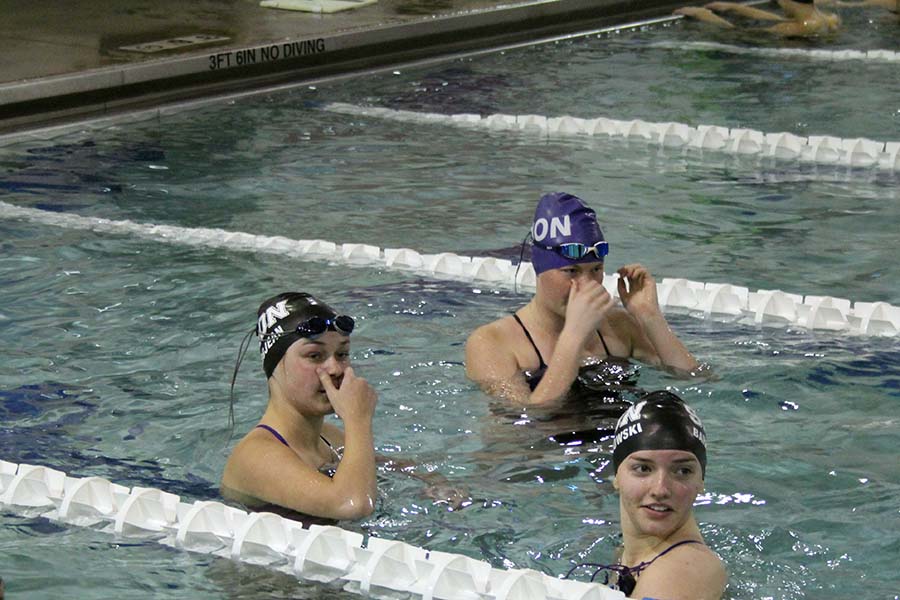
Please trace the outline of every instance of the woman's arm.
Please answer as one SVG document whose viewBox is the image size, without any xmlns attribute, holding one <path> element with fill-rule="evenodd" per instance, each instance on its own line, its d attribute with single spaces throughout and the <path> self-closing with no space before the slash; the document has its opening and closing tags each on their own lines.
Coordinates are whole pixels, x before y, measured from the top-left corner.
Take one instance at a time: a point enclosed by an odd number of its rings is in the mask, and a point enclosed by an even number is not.
<svg viewBox="0 0 900 600">
<path fill-rule="evenodd" d="M 787 19 L 775 13 L 759 9 L 739 3 L 721 1 L 723 2 L 711 2 L 705 5 L 706 8 L 718 12 L 729 12 L 753 19 L 772 21 L 786 21 Z"/>
<path fill-rule="evenodd" d="M 518 366 L 513 352 L 507 345 L 502 330 L 501 320 L 479 327 L 469 335 L 465 348 L 465 360 L 466 376 L 479 385 L 486 394 L 515 403 L 527 404 L 531 392 L 522 373 L 518 371 Z"/>
<path fill-rule="evenodd" d="M 424 495 L 438 503 L 445 503 L 453 509 L 461 508 L 470 499 L 470 495 L 464 488 L 450 481 L 441 473 L 437 471 L 429 471 L 417 463 L 408 459 L 387 457 L 379 454 L 376 460 L 388 471 L 402 473 L 407 476 L 424 482 L 426 486 L 423 491 Z"/>
<path fill-rule="evenodd" d="M 659 306 L 655 280 L 646 268 L 638 264 L 630 264 L 619 269 L 618 292 L 624 306 L 634 322 L 627 328 L 631 330 L 632 356 L 638 360 L 655 365 L 660 364 L 686 373 L 693 372 L 701 365 L 671 329 Z"/>
<path fill-rule="evenodd" d="M 538 387 L 532 392 L 520 370 L 513 351 L 502 332 L 501 322 L 495 322 L 476 329 L 470 336 L 466 345 L 465 359 L 467 377 L 481 386 L 486 394 L 505 400 L 510 403 L 525 406 L 541 406 L 551 404 L 564 396 L 568 391 L 577 374 L 577 358 L 568 357 L 573 353 L 566 350 L 567 344 L 559 345 Z"/>
<path fill-rule="evenodd" d="M 684 16 L 689 17 L 725 28 L 734 28 L 733 24 L 713 12 L 707 8 L 690 6 L 677 8 L 673 13 Z"/>
<path fill-rule="evenodd" d="M 347 367 L 344 372 L 340 388 L 336 388 L 329 374 L 323 370 L 319 370 L 320 381 L 337 415 L 344 422 L 344 453 L 331 482 L 349 493 L 340 509 L 355 516 L 348 518 L 359 518 L 367 516 L 372 513 L 377 495 L 377 483 L 375 469 L 374 439 L 372 429 L 372 421 L 377 400 L 377 394 L 365 379 L 356 377 L 352 367 Z"/>
</svg>

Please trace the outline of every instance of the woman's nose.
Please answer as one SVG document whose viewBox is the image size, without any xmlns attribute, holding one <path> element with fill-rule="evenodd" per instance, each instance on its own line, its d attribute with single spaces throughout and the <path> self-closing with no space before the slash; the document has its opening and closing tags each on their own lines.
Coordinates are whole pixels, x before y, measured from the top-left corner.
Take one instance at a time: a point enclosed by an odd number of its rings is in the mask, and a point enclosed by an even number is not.
<svg viewBox="0 0 900 600">
<path fill-rule="evenodd" d="M 654 497 L 659 498 L 668 497 L 670 492 L 670 483 L 668 473 L 660 472 L 655 475 L 652 484 L 651 493 Z"/>
<path fill-rule="evenodd" d="M 325 361 L 324 366 L 326 371 L 330 376 L 334 377 L 338 377 L 342 375 L 344 370 L 344 363 L 340 360 L 333 354 Z"/>
</svg>

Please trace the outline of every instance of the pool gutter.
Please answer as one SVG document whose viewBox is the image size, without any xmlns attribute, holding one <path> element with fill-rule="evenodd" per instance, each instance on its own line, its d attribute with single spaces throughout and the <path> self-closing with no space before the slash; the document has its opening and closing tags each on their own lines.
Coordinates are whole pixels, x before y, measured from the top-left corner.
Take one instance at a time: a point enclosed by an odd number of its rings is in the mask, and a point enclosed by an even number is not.
<svg viewBox="0 0 900 600">
<path fill-rule="evenodd" d="M 0 84 L 0 132 L 9 132 L 157 106 L 164 104 L 282 84 L 293 83 L 435 57 L 533 41 L 603 28 L 670 14 L 683 1 L 597 0 L 543 0 L 438 14 L 401 23 L 375 24 L 348 31 L 334 31 L 244 45 L 230 45 L 131 63 Z"/>
</svg>

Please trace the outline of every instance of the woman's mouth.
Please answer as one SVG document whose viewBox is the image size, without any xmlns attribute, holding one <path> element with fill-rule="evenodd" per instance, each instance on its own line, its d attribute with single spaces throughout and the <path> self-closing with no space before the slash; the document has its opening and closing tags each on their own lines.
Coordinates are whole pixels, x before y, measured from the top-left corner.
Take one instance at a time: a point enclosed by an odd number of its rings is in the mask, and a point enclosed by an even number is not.
<svg viewBox="0 0 900 600">
<path fill-rule="evenodd" d="M 650 511 L 654 514 L 664 515 L 668 513 L 673 512 L 673 509 L 667 505 L 654 503 L 652 504 L 648 504 L 642 505 L 642 508 L 646 509 Z"/>
</svg>

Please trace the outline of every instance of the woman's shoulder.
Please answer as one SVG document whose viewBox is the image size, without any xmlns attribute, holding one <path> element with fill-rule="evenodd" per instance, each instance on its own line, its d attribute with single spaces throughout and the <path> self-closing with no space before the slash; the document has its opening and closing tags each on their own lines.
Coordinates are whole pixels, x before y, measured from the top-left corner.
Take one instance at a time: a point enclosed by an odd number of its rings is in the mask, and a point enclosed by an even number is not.
<svg viewBox="0 0 900 600">
<path fill-rule="evenodd" d="M 671 598 L 711 599 L 718 600 L 722 595 L 727 584 L 727 573 L 724 563 L 716 553 L 703 543 L 684 543 L 661 556 L 640 576 L 635 592 L 635 597 L 651 596 L 656 597 L 660 590 L 667 590 Z"/>
<path fill-rule="evenodd" d="M 724 587 L 727 582 L 727 574 L 725 564 L 716 552 L 704 543 L 685 543 L 674 549 L 665 556 L 661 556 L 658 562 L 663 567 L 670 566 L 676 572 L 685 573 L 696 581 L 706 583 L 710 588 Z"/>
<path fill-rule="evenodd" d="M 223 482 L 231 487 L 241 487 L 240 482 L 244 481 L 249 475 L 258 474 L 260 465 L 267 463 L 273 455 L 288 458 L 296 457 L 296 455 L 287 444 L 279 439 L 270 429 L 254 426 L 233 448 L 226 462 L 223 474 Z"/>
<path fill-rule="evenodd" d="M 509 340 L 515 332 L 515 327 L 519 327 L 512 314 L 479 326 L 468 337 L 467 344 L 480 344 L 487 343 L 494 344 L 503 343 Z"/>
</svg>

